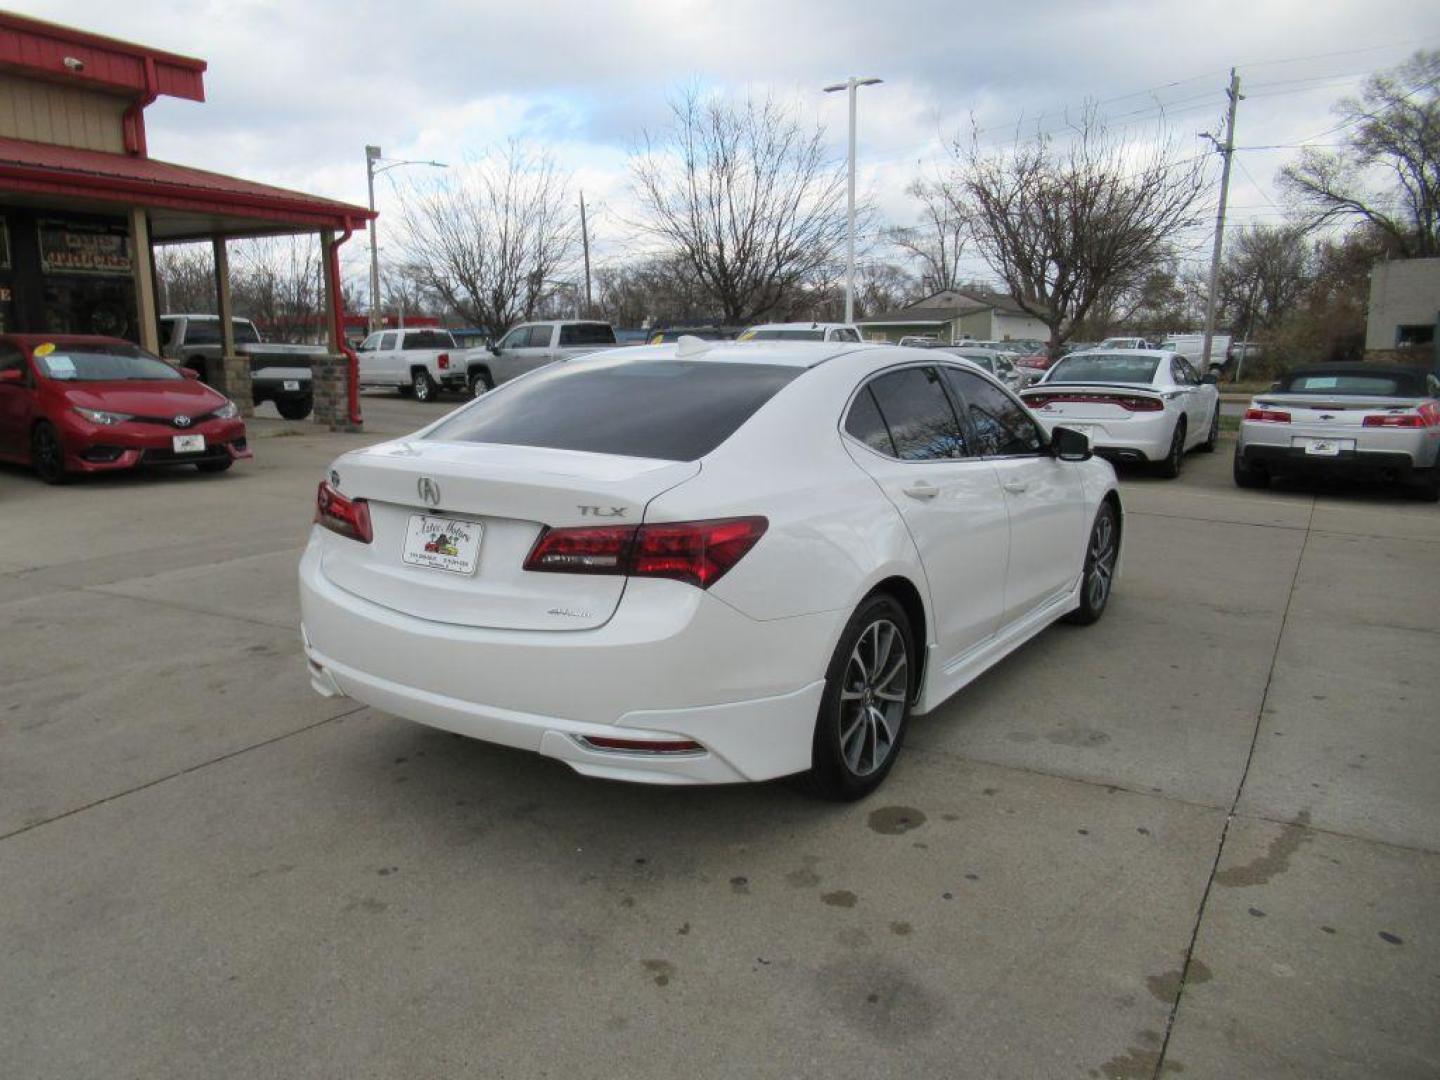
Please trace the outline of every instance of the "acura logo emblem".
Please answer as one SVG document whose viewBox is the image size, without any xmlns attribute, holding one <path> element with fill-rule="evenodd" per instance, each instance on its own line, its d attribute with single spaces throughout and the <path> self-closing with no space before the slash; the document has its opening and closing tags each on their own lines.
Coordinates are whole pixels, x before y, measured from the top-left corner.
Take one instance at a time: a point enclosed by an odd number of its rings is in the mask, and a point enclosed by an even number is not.
<svg viewBox="0 0 1440 1080">
<path fill-rule="evenodd" d="M 419 496 L 426 504 L 436 507 L 440 504 L 441 495 L 438 483 L 429 477 L 421 477 L 417 482 L 417 489 Z"/>
<path fill-rule="evenodd" d="M 192 422 L 191 418 L 187 415 L 179 415 L 174 418 L 174 426 L 184 428 L 190 426 Z"/>
</svg>

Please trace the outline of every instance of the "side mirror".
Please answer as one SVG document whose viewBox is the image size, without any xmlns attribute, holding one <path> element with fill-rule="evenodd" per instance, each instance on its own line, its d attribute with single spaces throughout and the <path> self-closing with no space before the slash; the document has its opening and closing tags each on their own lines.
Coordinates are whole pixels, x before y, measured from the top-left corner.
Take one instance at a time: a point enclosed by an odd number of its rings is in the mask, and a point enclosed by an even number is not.
<svg viewBox="0 0 1440 1080">
<path fill-rule="evenodd" d="M 23 382 L 25 372 L 20 368 L 16 367 L 7 368 L 0 371 L 0 383 L 19 383 Z"/>
<path fill-rule="evenodd" d="M 191 380 L 198 381 L 201 377 L 200 373 L 192 368 L 182 366 L 179 370 L 184 378 Z"/>
<path fill-rule="evenodd" d="M 498 344 L 491 344 L 487 346 L 490 353 L 497 357 L 501 355 L 501 351 Z"/>
<path fill-rule="evenodd" d="M 1070 462 L 1082 462 L 1090 459 L 1093 455 L 1088 436 L 1072 429 L 1057 425 L 1051 433 L 1050 450 L 1052 455 L 1059 460 Z"/>
<path fill-rule="evenodd" d="M 1219 375 L 1213 372 L 1209 372 L 1201 377 L 1201 383 L 1207 385 L 1217 385 L 1219 381 Z"/>
</svg>

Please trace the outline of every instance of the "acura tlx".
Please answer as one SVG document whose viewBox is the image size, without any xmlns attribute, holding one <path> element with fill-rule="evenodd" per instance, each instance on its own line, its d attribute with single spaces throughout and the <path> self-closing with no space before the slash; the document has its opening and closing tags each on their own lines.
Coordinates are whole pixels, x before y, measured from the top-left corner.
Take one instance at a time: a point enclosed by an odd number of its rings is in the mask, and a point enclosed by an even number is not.
<svg viewBox="0 0 1440 1080">
<path fill-rule="evenodd" d="M 923 350 L 820 343 L 731 344 L 686 338 L 677 343 L 612 351 L 542 368 L 487 394 L 413 435 L 340 456 L 319 486 L 314 527 L 299 569 L 304 639 L 313 686 L 424 724 L 557 758 L 586 775 L 669 785 L 755 781 L 796 774 L 826 798 L 857 799 L 878 787 L 894 762 L 911 715 L 924 714 L 1057 619 L 1089 624 L 1103 614 L 1118 572 L 1123 516 L 1112 466 L 1090 454 L 1087 437 L 1060 426 L 1048 434 L 1012 393 L 974 365 Z"/>
</svg>

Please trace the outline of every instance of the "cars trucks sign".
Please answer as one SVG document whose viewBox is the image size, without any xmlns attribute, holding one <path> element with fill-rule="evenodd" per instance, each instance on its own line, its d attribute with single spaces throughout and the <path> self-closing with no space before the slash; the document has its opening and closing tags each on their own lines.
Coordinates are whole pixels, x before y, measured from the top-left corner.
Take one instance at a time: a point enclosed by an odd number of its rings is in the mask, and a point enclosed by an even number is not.
<svg viewBox="0 0 1440 1080">
<path fill-rule="evenodd" d="M 128 236 L 124 230 L 114 227 L 43 219 L 39 224 L 39 239 L 41 266 L 44 273 L 128 276 L 132 271 L 132 261 Z"/>
</svg>

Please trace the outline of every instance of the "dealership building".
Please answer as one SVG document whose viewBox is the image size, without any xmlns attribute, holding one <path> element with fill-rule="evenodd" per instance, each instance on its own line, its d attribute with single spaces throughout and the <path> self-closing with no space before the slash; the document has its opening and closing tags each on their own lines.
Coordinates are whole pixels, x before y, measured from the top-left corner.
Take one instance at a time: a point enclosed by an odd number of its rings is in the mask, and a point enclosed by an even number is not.
<svg viewBox="0 0 1440 1080">
<path fill-rule="evenodd" d="M 228 239 L 318 233 L 324 258 L 330 353 L 316 364 L 316 420 L 339 428 L 359 425 L 360 416 L 340 301 L 338 248 L 375 216 L 364 208 L 149 157 L 144 112 L 160 95 L 203 102 L 206 62 L 0 11 L 0 332 L 94 333 L 127 338 L 157 353 L 160 346 L 154 245 L 205 240 L 213 245 L 218 312 L 230 316 Z M 236 357 L 229 317 L 221 317 L 225 361 L 214 375 L 218 386 L 249 411 L 248 363 Z"/>
</svg>

